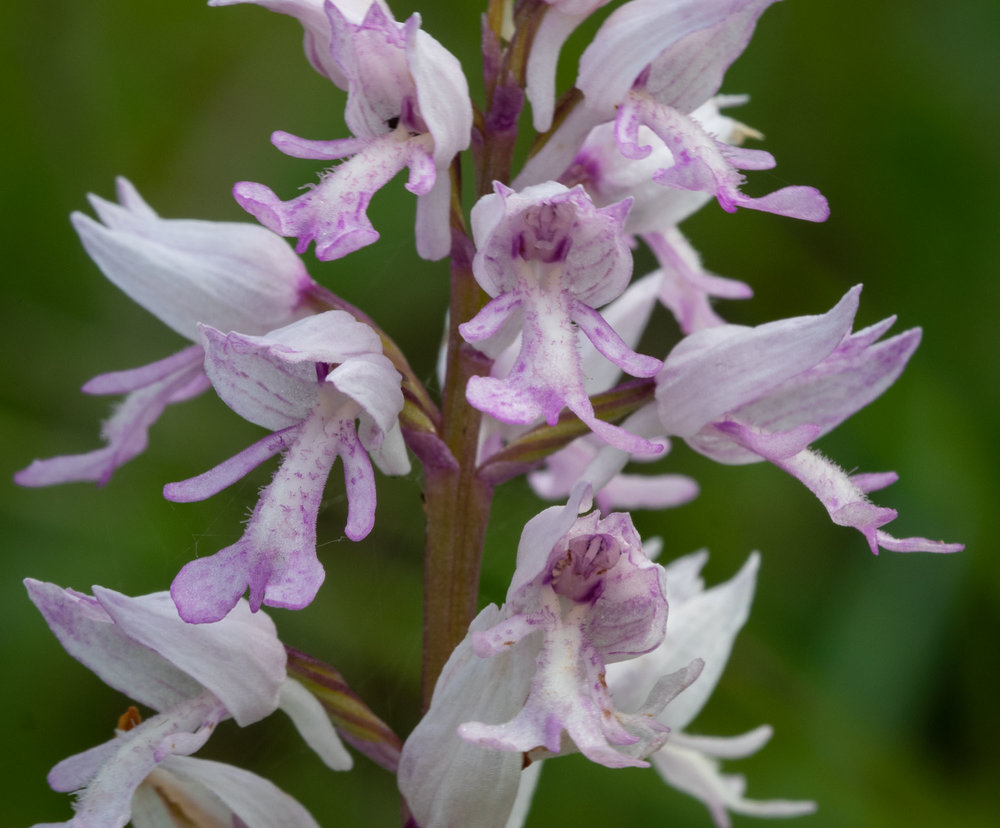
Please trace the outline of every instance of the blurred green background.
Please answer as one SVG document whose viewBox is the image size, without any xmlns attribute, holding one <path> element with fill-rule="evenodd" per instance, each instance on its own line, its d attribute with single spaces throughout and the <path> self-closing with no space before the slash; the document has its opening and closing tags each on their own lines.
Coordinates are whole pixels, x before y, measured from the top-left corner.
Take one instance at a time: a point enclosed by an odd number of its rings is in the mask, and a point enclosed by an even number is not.
<svg viewBox="0 0 1000 828">
<path fill-rule="evenodd" d="M 900 327 L 923 326 L 925 340 L 904 376 L 886 395 L 818 445 L 846 468 L 899 471 L 901 481 L 875 499 L 900 511 L 891 532 L 965 541 L 969 549 L 956 557 L 871 555 L 857 532 L 832 526 L 821 506 L 797 482 L 768 466 L 719 468 L 679 446 L 656 470 L 685 471 L 702 482 L 702 497 L 677 511 L 634 516 L 643 535 L 663 535 L 668 557 L 709 547 L 708 582 L 730 578 L 752 548 L 764 552 L 756 603 L 722 682 L 693 731 L 732 735 L 768 721 L 777 735 L 759 755 L 728 766 L 747 775 L 751 797 L 814 798 L 821 809 L 800 826 L 995 826 L 997 809 L 999 558 L 995 555 L 998 361 L 995 354 L 1000 112 L 997 101 L 1000 5 L 993 0 L 798 1 L 778 4 L 763 16 L 753 43 L 728 74 L 722 91 L 754 96 L 738 117 L 765 132 L 778 169 L 753 174 L 747 191 L 757 195 L 791 183 L 816 185 L 829 197 L 834 216 L 818 226 L 744 210 L 730 216 L 711 204 L 684 226 L 710 269 L 751 283 L 755 299 L 722 306 L 723 316 L 746 324 L 827 309 L 854 283 L 864 282 L 860 325 L 897 313 Z M 115 175 L 126 175 L 162 216 L 245 220 L 229 193 L 235 180 L 265 181 L 286 199 L 314 176 L 316 164 L 284 157 L 267 142 L 273 128 L 315 138 L 343 137 L 342 94 L 307 67 L 297 22 L 254 8 L 209 9 L 195 3 L 64 2 L 3 5 L 0 24 L 7 41 L 1 78 L 8 126 L 3 130 L 4 254 L 2 425 L 5 475 L 37 458 L 92 449 L 109 401 L 78 394 L 79 385 L 97 373 L 141 365 L 180 349 L 178 338 L 108 284 L 82 251 L 67 219 L 91 191 L 110 199 Z M 25 596 L 20 580 L 29 576 L 88 591 L 94 582 L 132 594 L 166 588 L 183 562 L 231 543 L 273 464 L 203 504 L 173 505 L 158 495 L 162 483 L 198 474 L 257 439 L 260 433 L 207 394 L 166 414 L 153 429 L 150 450 L 120 470 L 104 490 L 80 483 L 47 490 L 2 489 L 3 753 L 3 823 L 13 825 L 68 818 L 70 799 L 47 790 L 44 774 L 57 760 L 107 739 L 126 701 L 65 655 Z M 314 606 L 300 613 L 272 611 L 286 641 L 336 665 L 380 714 L 405 734 L 414 722 L 418 694 L 422 533 L 418 475 L 379 482 L 379 514 L 373 534 L 359 545 L 344 539 L 344 489 L 335 470 L 320 523 L 321 555 L 329 576 Z M 376 196 L 370 215 L 384 237 L 378 244 L 334 263 L 306 262 L 314 277 L 368 311 L 408 352 L 417 371 L 431 382 L 447 290 L 446 266 L 417 261 L 412 249 L 413 200 L 397 180 Z M 351 774 L 330 775 L 277 716 L 246 731 L 224 725 L 200 755 L 235 758 L 301 798 L 322 825 L 393 825 L 398 810 L 392 779 L 361 757 Z M 710 825 L 701 805 L 665 787 L 652 771 L 610 771 L 573 756 L 547 765 L 529 824 Z M 482 602 L 503 599 L 520 528 L 541 506 L 520 481 L 498 491 L 484 567 Z M 478 95 L 478 3 L 421 3 L 425 28 L 461 58 Z M 562 67 L 569 83 L 592 25 L 572 39 Z M 400 19 L 412 10 L 395 0 Z"/>
</svg>

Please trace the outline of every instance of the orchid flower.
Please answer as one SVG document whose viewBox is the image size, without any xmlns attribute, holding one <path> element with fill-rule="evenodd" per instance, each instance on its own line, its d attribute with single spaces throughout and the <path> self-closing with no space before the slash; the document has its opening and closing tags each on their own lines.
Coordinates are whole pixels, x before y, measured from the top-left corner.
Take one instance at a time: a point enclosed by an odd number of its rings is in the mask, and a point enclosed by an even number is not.
<svg viewBox="0 0 1000 828">
<path fill-rule="evenodd" d="M 708 701 L 723 673 L 736 636 L 748 617 L 760 557 L 755 552 L 732 580 L 705 591 L 699 572 L 709 557 L 705 551 L 680 558 L 665 566 L 670 615 L 666 636 L 655 650 L 633 660 L 609 665 L 608 683 L 615 702 L 624 706 L 637 703 L 660 676 L 685 666 L 694 656 L 705 662 L 697 681 L 656 717 L 672 731 L 668 742 L 648 758 L 667 783 L 705 802 L 718 828 L 730 828 L 727 811 L 763 817 L 786 817 L 814 812 L 816 803 L 805 801 L 754 801 L 743 798 L 743 778 L 719 774 L 717 758 L 741 758 L 757 751 L 771 737 L 772 729 L 765 725 L 740 736 L 723 738 L 687 735 L 684 731 Z"/>
<path fill-rule="evenodd" d="M 222 618 L 249 587 L 251 608 L 255 611 L 263 604 L 300 610 L 312 601 L 325 576 L 316 554 L 316 519 L 327 477 L 338 456 L 343 462 L 348 502 L 347 537 L 359 541 L 373 529 L 376 498 L 370 455 L 387 474 L 404 474 L 410 469 L 397 418 L 403 404 L 399 374 L 382 352 L 378 334 L 343 311 L 328 311 L 258 337 L 203 328 L 207 373 L 220 397 L 243 417 L 274 432 L 224 463 L 192 479 L 167 485 L 163 492 L 169 500 L 185 502 L 205 499 L 246 475 L 250 470 L 281 451 L 287 452 L 270 485 L 263 491 L 241 540 L 211 556 L 187 563 L 170 588 L 183 619 L 200 624 Z"/>
<path fill-rule="evenodd" d="M 176 354 L 144 367 L 98 375 L 82 386 L 84 393 L 102 395 L 123 394 L 127 396 L 103 427 L 105 447 L 88 453 L 37 460 L 14 476 L 17 483 L 26 486 L 42 486 L 78 480 L 106 484 L 116 469 L 146 449 L 149 428 L 169 404 L 185 401 L 210 387 L 202 367 L 204 354 L 199 342 L 197 323 L 205 322 L 221 329 L 260 333 L 289 323 L 305 314 L 301 299 L 312 283 L 300 260 L 280 237 L 261 227 L 249 224 L 162 219 L 150 208 L 127 179 L 117 179 L 118 205 L 91 195 L 90 200 L 103 225 L 80 212 L 70 217 L 89 255 L 112 282 L 153 315 L 194 344 Z"/>
<path fill-rule="evenodd" d="M 596 418 L 588 397 L 578 349 L 578 328 L 604 357 L 632 376 L 652 376 L 658 370 L 659 360 L 634 353 L 595 309 L 622 294 L 631 274 L 631 256 L 620 231 L 629 202 L 597 210 L 581 188 L 571 190 L 553 182 L 518 193 L 497 183 L 494 193 L 479 200 L 471 215 L 477 250 L 472 269 L 480 285 L 493 299 L 474 318 L 458 327 L 464 338 L 495 357 L 521 332 L 521 349 L 507 377 L 472 377 L 465 393 L 471 405 L 505 423 L 530 424 L 541 416 L 552 425 L 565 405 L 602 439 L 628 451 L 655 454 L 662 448 Z"/>
<path fill-rule="evenodd" d="M 602 520 L 597 513 L 577 517 L 590 488 L 584 484 L 575 488 L 566 505 L 548 508 L 526 524 L 518 547 L 517 565 L 503 608 L 487 607 L 472 623 L 467 638 L 457 647 L 438 681 L 428 713 L 407 740 L 400 760 L 399 785 L 413 814 L 424 828 L 453 824 L 504 825 L 515 800 L 522 767 L 528 762 L 574 750 L 607 767 L 649 766 L 643 758 L 663 746 L 669 731 L 655 719 L 665 706 L 697 677 L 702 665 L 698 659 L 660 679 L 632 712 L 625 712 L 612 700 L 605 682 L 606 665 L 636 657 L 656 648 L 666 632 L 667 608 L 661 567 L 649 561 L 627 514 L 614 514 Z M 483 811 L 484 795 L 492 808 Z"/>
<path fill-rule="evenodd" d="M 563 174 L 592 128 L 614 120 L 614 137 L 621 154 L 630 159 L 645 159 L 655 147 L 644 140 L 643 126 L 658 137 L 669 153 L 669 163 L 653 172 L 653 179 L 660 185 L 715 196 L 721 206 L 730 213 L 740 206 L 818 222 L 829 216 L 826 200 L 812 187 L 791 186 L 757 199 L 741 193 L 742 170 L 770 169 L 776 164 L 772 156 L 764 151 L 735 148 L 707 132 L 691 114 L 717 94 L 727 67 L 746 49 L 757 19 L 773 0 L 629 0 L 607 18 L 581 57 L 576 85 L 584 97 L 537 154 L 530 159 L 514 182 L 517 188 Z"/>
<path fill-rule="evenodd" d="M 872 550 L 954 552 L 964 547 L 917 537 L 899 540 L 879 529 L 898 515 L 894 509 L 877 507 L 869 501 L 866 494 L 896 481 L 895 473 L 850 475 L 807 446 L 879 396 L 894 382 L 919 343 L 920 329 L 912 329 L 882 342 L 877 342 L 894 322 L 894 316 L 853 334 L 851 330 L 861 290 L 857 285 L 827 314 L 786 319 L 754 327 L 719 325 L 688 336 L 672 350 L 656 380 L 657 412 L 665 434 L 680 436 L 697 451 L 721 463 L 738 464 L 767 460 L 802 481 L 821 501 L 834 523 L 859 529 Z"/>
<path fill-rule="evenodd" d="M 135 708 L 121 719 L 119 731 L 112 740 L 58 763 L 49 774 L 50 785 L 59 792 L 82 791 L 74 805 L 73 828 L 120 828 L 133 819 L 138 827 L 164 809 L 157 800 L 164 795 L 175 809 L 190 808 L 193 815 L 220 814 L 227 824 L 241 823 L 258 828 L 276 825 L 311 828 L 316 824 L 302 806 L 269 783 L 243 770 L 188 757 L 203 746 L 218 724 L 232 717 L 243 728 L 282 708 L 307 742 L 331 770 L 348 770 L 353 763 L 317 699 L 286 673 L 286 653 L 267 614 L 253 612 L 242 600 L 225 619 L 213 625 L 193 626 L 180 619 L 168 593 L 163 592 L 132 598 L 95 585 L 93 596 L 30 579 L 25 582 L 29 595 L 64 648 L 111 687 L 157 712 L 142 722 Z"/>
<path fill-rule="evenodd" d="M 329 53 L 348 90 L 345 120 L 354 138 L 329 141 L 306 140 L 280 131 L 273 134 L 272 141 L 279 150 L 293 157 L 330 160 L 350 158 L 324 174 L 318 185 L 291 201 L 283 202 L 265 185 L 245 181 L 234 186 L 234 196 L 240 205 L 273 231 L 298 239 L 297 252 L 303 253 L 314 240 L 318 259 L 335 260 L 380 238 L 365 213 L 373 194 L 406 166 L 411 171 L 406 188 L 418 196 L 416 237 L 419 256 L 438 260 L 448 253 L 450 242 L 448 216 L 451 187 L 448 169 L 455 155 L 469 145 L 472 113 L 467 84 L 458 60 L 420 28 L 420 15 L 415 13 L 403 25 L 393 20 L 379 3 L 371 3 L 360 23 L 329 0 L 324 7 L 329 23 Z M 289 4 L 289 12 L 308 20 L 307 32 L 315 30 L 314 4 Z M 307 47 L 325 44 L 323 39 L 307 33 Z M 359 3 L 350 3 L 349 10 L 359 11 Z"/>
<path fill-rule="evenodd" d="M 711 198 L 708 193 L 663 187 L 654 180 L 658 170 L 674 165 L 674 156 L 661 139 L 645 126 L 640 127 L 640 139 L 654 150 L 643 159 L 630 159 L 621 154 L 615 140 L 614 124 L 608 121 L 592 130 L 571 165 L 559 179 L 566 184 L 582 184 L 597 204 L 603 206 L 631 196 L 634 202 L 625 224 L 625 233 L 643 239 L 657 258 L 661 272 L 659 300 L 671 311 L 685 334 L 724 322 L 711 307 L 710 298 L 744 299 L 752 296 L 752 290 L 744 283 L 714 275 L 705 270 L 698 255 L 677 228 L 678 224 L 703 206 Z M 717 140 L 729 145 L 739 145 L 746 136 L 761 137 L 759 133 L 721 113 L 719 109 L 745 103 L 746 96 L 715 96 L 689 116 Z"/>
</svg>

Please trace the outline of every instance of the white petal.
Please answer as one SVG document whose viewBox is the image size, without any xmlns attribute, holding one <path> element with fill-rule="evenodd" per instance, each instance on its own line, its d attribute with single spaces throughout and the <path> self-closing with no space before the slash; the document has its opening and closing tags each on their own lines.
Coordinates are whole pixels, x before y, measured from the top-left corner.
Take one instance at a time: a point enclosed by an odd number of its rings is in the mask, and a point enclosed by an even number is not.
<svg viewBox="0 0 1000 828">
<path fill-rule="evenodd" d="M 308 746 L 333 770 L 349 770 L 353 765 L 353 759 L 344 746 L 324 709 L 315 696 L 296 680 L 289 678 L 280 686 L 279 697 L 279 707 L 288 715 Z"/>
</svg>

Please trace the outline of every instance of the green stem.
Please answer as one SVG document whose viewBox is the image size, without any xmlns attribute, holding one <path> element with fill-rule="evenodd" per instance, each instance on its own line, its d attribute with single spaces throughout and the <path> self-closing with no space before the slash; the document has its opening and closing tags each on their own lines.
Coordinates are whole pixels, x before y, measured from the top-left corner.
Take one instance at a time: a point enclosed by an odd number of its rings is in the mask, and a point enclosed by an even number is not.
<svg viewBox="0 0 1000 828">
<path fill-rule="evenodd" d="M 425 463 L 425 512 L 427 520 L 424 577 L 424 647 L 422 689 L 422 707 L 428 709 L 435 682 L 449 656 L 465 635 L 476 610 L 481 557 L 494 486 L 475 475 L 481 414 L 465 400 L 465 390 L 469 377 L 489 373 L 490 360 L 466 343 L 458 332 L 458 325 L 473 316 L 483 304 L 484 295 L 472 275 L 473 246 L 457 216 L 452 229 L 451 300 L 446 379 L 442 402 L 443 427 L 441 435 L 451 455 L 437 464 Z"/>
</svg>

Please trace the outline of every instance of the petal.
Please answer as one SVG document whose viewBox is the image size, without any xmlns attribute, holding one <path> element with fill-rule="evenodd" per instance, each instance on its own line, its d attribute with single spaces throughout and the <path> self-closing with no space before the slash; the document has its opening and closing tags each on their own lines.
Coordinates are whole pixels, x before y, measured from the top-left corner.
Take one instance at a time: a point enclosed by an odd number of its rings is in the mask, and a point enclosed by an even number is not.
<svg viewBox="0 0 1000 828">
<path fill-rule="evenodd" d="M 733 213 L 740 206 L 816 222 L 825 221 L 830 214 L 826 200 L 815 188 L 798 186 L 787 187 L 757 199 L 745 195 L 739 190 L 745 178 L 739 171 L 741 159 L 750 169 L 764 167 L 759 155 L 748 155 L 749 151 L 731 147 L 708 135 L 696 121 L 677 110 L 658 104 L 645 95 L 632 92 L 619 110 L 616 126 L 616 137 L 622 152 L 629 158 L 643 158 L 650 148 L 639 145 L 637 130 L 640 124 L 648 126 L 665 144 L 672 154 L 673 164 L 655 173 L 654 180 L 666 186 L 714 194 L 722 208 Z M 766 167 L 773 166 L 770 156 Z"/>
<path fill-rule="evenodd" d="M 920 329 L 914 329 L 870 347 L 856 348 L 853 340 L 866 334 L 867 330 L 846 338 L 831 355 L 812 368 L 790 379 L 765 397 L 741 409 L 737 417 L 766 431 L 786 431 L 806 423 L 819 427 L 818 437 L 825 434 L 878 397 L 898 378 L 919 343 L 921 334 Z"/>
<path fill-rule="evenodd" d="M 485 828 L 504 828 L 515 799 L 523 762 L 522 756 L 512 752 L 488 750 L 459 738 L 456 731 L 461 722 L 476 718 L 492 721 L 503 721 L 513 716 L 523 703 L 534 667 L 533 652 L 509 651 L 484 660 L 475 655 L 471 645 L 471 634 L 494 625 L 501 616 L 494 604 L 484 609 L 470 625 L 470 634 L 454 650 L 436 683 L 430 708 L 404 743 L 398 774 L 399 788 L 418 823 L 424 828 L 448 828 L 455 825 L 476 825 Z"/>
<path fill-rule="evenodd" d="M 635 348 L 646 328 L 655 305 L 660 276 L 655 272 L 632 282 L 626 290 L 615 300 L 601 309 L 600 315 L 606 323 L 631 351 Z M 585 378 L 585 386 L 589 394 L 596 394 L 610 389 L 620 377 L 619 367 L 609 358 L 602 358 L 600 351 L 590 348 L 589 340 L 583 344 L 582 357 L 582 367 Z"/>
<path fill-rule="evenodd" d="M 226 334 L 206 326 L 202 331 L 205 353 L 205 371 L 220 398 L 241 417 L 266 428 L 277 431 L 293 427 L 303 420 L 316 405 L 319 390 L 315 362 L 287 360 L 288 349 L 266 337 L 252 337 L 233 332 Z"/>
<path fill-rule="evenodd" d="M 585 484 L 575 486 L 564 506 L 554 506 L 544 510 L 527 522 L 521 534 L 518 545 L 515 570 L 506 598 L 507 603 L 513 602 L 522 588 L 541 574 L 548 561 L 552 549 L 556 544 L 570 529 L 576 521 L 585 499 L 589 497 L 590 487 Z"/>
<path fill-rule="evenodd" d="M 92 481 L 102 485 L 107 483 L 116 469 L 144 451 L 148 443 L 148 430 L 170 403 L 187 398 L 207 388 L 201 366 L 201 348 L 183 350 L 184 358 L 178 361 L 172 372 L 149 385 L 130 392 L 108 420 L 103 424 L 102 436 L 107 444 L 102 448 L 81 455 L 68 455 L 33 461 L 31 465 L 15 474 L 14 479 L 19 485 L 35 487 L 75 481 Z"/>
<path fill-rule="evenodd" d="M 804 450 L 789 458 L 766 458 L 801 481 L 817 496 L 835 524 L 857 528 L 865 537 L 874 555 L 882 545 L 886 550 L 906 552 L 921 551 L 940 553 L 961 551 L 965 545 L 948 543 L 917 537 L 897 539 L 879 530 L 884 525 L 896 518 L 897 513 L 894 509 L 878 507 L 869 501 L 864 491 L 840 467 L 816 452 Z"/>
<path fill-rule="evenodd" d="M 212 625 L 192 625 L 182 621 L 167 592 L 132 598 L 95 585 L 94 595 L 119 628 L 131 639 L 150 648 L 209 690 L 224 703 L 239 725 L 245 726 L 261 719 L 273 712 L 278 703 L 278 690 L 285 678 L 286 654 L 270 618 L 262 613 L 252 613 L 246 602 L 240 602 L 224 620 Z"/>
<path fill-rule="evenodd" d="M 319 410 L 304 422 L 301 434 L 289 450 L 270 484 L 262 493 L 242 538 L 235 544 L 209 557 L 194 560 L 183 567 L 171 585 L 171 593 L 182 618 L 191 623 L 213 622 L 225 617 L 246 590 L 250 589 L 250 606 L 255 611 L 263 604 L 300 610 L 312 602 L 326 574 L 316 557 L 316 519 L 327 477 L 341 447 L 341 420 L 328 420 Z"/>
<path fill-rule="evenodd" d="M 434 140 L 433 158 L 436 168 L 444 171 L 456 154 L 469 146 L 472 126 L 472 107 L 467 83 L 460 62 L 435 39 L 419 28 L 420 17 L 415 13 L 408 22 L 407 31 L 406 56 L 416 93 L 420 114 Z"/>
<path fill-rule="evenodd" d="M 690 112 L 701 105 L 717 92 L 730 65 L 744 51 L 752 36 L 757 19 L 775 0 L 738 0 L 734 2 L 703 2 L 699 11 L 708 18 L 715 18 L 721 11 L 725 16 L 678 40 L 674 40 L 651 61 L 643 83 L 645 91 L 659 101 L 683 112 Z M 654 11 L 666 17 L 666 3 Z M 647 3 L 647 9 L 654 4 Z"/>
<path fill-rule="evenodd" d="M 278 706 L 287 714 L 306 743 L 323 761 L 332 770 L 349 770 L 353 764 L 352 758 L 342 743 L 328 716 L 319 701 L 302 684 L 288 677 L 280 686 Z"/>
<path fill-rule="evenodd" d="M 501 294 L 489 302 L 470 320 L 459 325 L 459 332 L 466 341 L 472 343 L 484 343 L 477 348 L 488 355 L 496 357 L 511 344 L 519 333 L 523 323 L 523 315 L 520 311 L 522 303 L 521 297 L 515 291 Z"/>
<path fill-rule="evenodd" d="M 607 4 L 611 0 L 589 0 L 589 2 L 571 4 L 551 2 L 534 35 L 526 66 L 526 94 L 532 105 L 534 130 L 539 133 L 545 132 L 551 127 L 555 101 L 556 66 L 562 46 L 575 29 L 595 10 Z"/>
<path fill-rule="evenodd" d="M 259 425 L 275 430 L 286 428 L 306 418 L 317 403 L 321 379 L 326 376 L 329 367 L 318 374 L 317 362 L 329 366 L 347 361 L 357 355 L 381 354 L 381 340 L 372 329 L 344 311 L 335 310 L 311 316 L 262 336 L 247 336 L 237 333 L 224 334 L 211 328 L 203 328 L 202 335 L 206 350 L 206 371 L 223 401 L 243 417 Z"/>
<path fill-rule="evenodd" d="M 353 423 L 341 421 L 337 437 L 337 452 L 343 462 L 346 492 L 348 501 L 348 512 L 345 533 L 351 540 L 359 541 L 365 538 L 372 530 L 375 518 L 376 498 L 374 475 L 369 457 L 356 435 Z"/>
<path fill-rule="evenodd" d="M 751 298 L 752 289 L 742 282 L 717 276 L 704 270 L 698 254 L 675 227 L 661 233 L 650 233 L 643 236 L 662 268 L 659 295 L 660 300 L 673 314 L 685 335 L 724 323 L 711 307 L 710 298 Z"/>
<path fill-rule="evenodd" d="M 316 257 L 324 261 L 334 260 L 377 241 L 379 236 L 366 215 L 368 204 L 375 193 L 404 167 L 420 162 L 427 150 L 421 139 L 409 139 L 405 132 L 396 131 L 372 138 L 361 152 L 329 171 L 317 186 L 297 198 L 283 203 L 267 186 L 250 182 L 241 182 L 235 185 L 233 192 L 238 203 L 264 225 L 280 235 L 298 238 L 295 252 L 304 253 L 311 242 L 316 241 Z"/>
<path fill-rule="evenodd" d="M 206 742 L 216 725 L 227 714 L 220 702 L 208 693 L 178 705 L 169 711 L 150 718 L 113 740 L 114 752 L 107 755 L 106 760 L 75 803 L 74 828 L 123 828 L 131 818 L 131 802 L 134 791 L 162 760 L 174 752 L 193 752 Z M 51 774 L 58 778 L 63 774 L 58 764 Z"/>
<path fill-rule="evenodd" d="M 196 323 L 205 322 L 226 330 L 237 329 L 256 334 L 295 319 L 301 295 L 312 282 L 301 262 L 278 235 L 252 224 L 160 219 L 146 206 L 119 206 L 91 196 L 92 203 L 108 227 L 79 212 L 70 216 L 85 248 L 107 278 L 139 304 L 187 339 L 197 341 Z"/>
<path fill-rule="evenodd" d="M 171 356 L 138 368 L 106 373 L 95 377 L 84 384 L 81 389 L 84 393 L 98 395 L 124 394 L 138 390 L 168 378 L 178 370 L 203 361 L 204 352 L 200 345 L 193 345 Z"/>
<path fill-rule="evenodd" d="M 298 19 L 305 30 L 304 50 L 307 58 L 315 70 L 329 79 L 342 90 L 347 88 L 347 80 L 330 50 L 331 40 L 330 25 L 321 0 L 209 0 L 210 6 L 224 6 L 247 2 L 256 4 L 275 12 L 289 15 Z M 360 23 L 371 4 L 375 3 L 388 13 L 384 0 L 337 0 L 337 7 L 348 20 L 354 23 Z"/>
<path fill-rule="evenodd" d="M 300 432 L 300 427 L 296 425 L 267 436 L 248 448 L 213 468 L 193 478 L 165 485 L 163 492 L 165 498 L 174 502 L 193 502 L 207 499 L 242 478 L 255 468 L 278 453 L 289 448 Z"/>
<path fill-rule="evenodd" d="M 849 291 L 832 310 L 823 315 L 797 317 L 764 324 L 755 328 L 723 325 L 705 329 L 687 337 L 670 353 L 657 379 L 656 397 L 661 421 L 667 433 L 690 438 L 706 424 L 763 396 L 788 379 L 818 364 L 833 351 L 849 331 L 857 308 L 860 285 Z"/>
<path fill-rule="evenodd" d="M 437 261 L 448 255 L 451 245 L 450 213 L 451 203 L 451 180 L 446 171 L 437 172 L 432 188 L 426 194 L 419 194 L 417 200 L 415 234 L 418 255 L 425 260 Z"/>
<path fill-rule="evenodd" d="M 633 0 L 615 11 L 606 19 L 581 58 L 576 85 L 586 95 L 589 105 L 611 115 L 643 70 L 652 63 L 651 73 L 655 91 L 662 95 L 665 103 L 689 112 L 716 93 L 726 68 L 745 48 L 757 16 L 774 0 Z"/>
<path fill-rule="evenodd" d="M 744 782 L 742 777 L 721 774 L 718 769 L 718 763 L 695 751 L 680 747 L 669 741 L 666 746 L 650 757 L 654 766 L 668 784 L 702 801 L 708 808 L 717 828 L 727 828 L 731 824 L 727 811 L 761 817 L 789 817 L 813 813 L 816 809 L 816 803 L 808 801 L 768 800 L 761 801 L 749 800 L 743 797 Z"/>
<path fill-rule="evenodd" d="M 634 744 L 638 739 L 627 733 L 614 716 L 610 699 L 603 681 L 603 660 L 584 637 L 582 629 L 573 622 L 565 623 L 559 616 L 558 597 L 550 590 L 547 611 L 542 647 L 536 659 L 536 671 L 525 704 L 514 718 L 502 724 L 491 725 L 476 721 L 466 722 L 459 727 L 459 736 L 487 748 L 524 752 L 542 746 L 551 753 L 561 753 L 563 731 L 587 758 L 609 767 L 648 766 L 646 762 L 628 756 L 611 746 Z"/>
<path fill-rule="evenodd" d="M 629 375 L 636 377 L 652 377 L 662 368 L 663 362 L 655 358 L 639 354 L 632 350 L 612 328 L 601 314 L 578 300 L 571 302 L 571 318 L 594 346 L 603 356 Z"/>
<path fill-rule="evenodd" d="M 142 704 L 159 711 L 199 694 L 203 690 L 198 681 L 163 656 L 128 635 L 111 617 L 96 599 L 71 590 L 65 590 L 53 584 L 26 579 L 25 584 L 30 598 L 42 614 L 53 633 L 69 654 L 93 672 L 108 685 Z"/>
<path fill-rule="evenodd" d="M 734 578 L 705 592 L 697 573 L 708 557 L 703 554 L 686 556 L 666 567 L 667 599 L 670 605 L 670 615 L 665 636 L 657 649 L 639 658 L 609 665 L 608 682 L 616 705 L 625 709 L 636 709 L 660 677 L 684 669 L 695 659 L 701 659 L 705 665 L 698 680 L 669 704 L 656 718 L 676 732 L 684 728 L 700 711 L 712 693 L 724 669 L 736 636 L 746 620 L 752 599 L 759 556 L 755 552 Z"/>
<path fill-rule="evenodd" d="M 234 817 L 247 826 L 281 826 L 285 828 L 318 828 L 318 824 L 303 806 L 268 780 L 250 772 L 228 764 L 185 756 L 170 756 L 156 772 L 169 771 L 179 788 L 189 795 L 193 788 L 206 790 L 223 803 L 235 825 Z M 168 802 L 173 805 L 177 789 L 171 791 Z"/>
<path fill-rule="evenodd" d="M 360 405 L 373 427 L 361 436 L 366 448 L 376 448 L 397 422 L 404 403 L 403 395 L 400 389 L 401 377 L 388 358 L 380 353 L 369 353 L 345 361 L 328 374 L 325 381 Z"/>
</svg>

